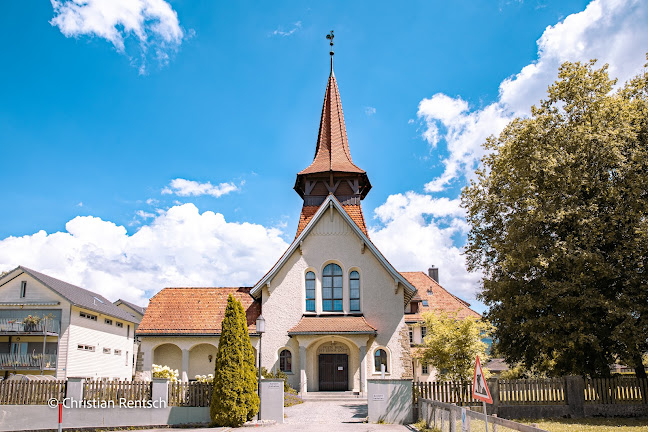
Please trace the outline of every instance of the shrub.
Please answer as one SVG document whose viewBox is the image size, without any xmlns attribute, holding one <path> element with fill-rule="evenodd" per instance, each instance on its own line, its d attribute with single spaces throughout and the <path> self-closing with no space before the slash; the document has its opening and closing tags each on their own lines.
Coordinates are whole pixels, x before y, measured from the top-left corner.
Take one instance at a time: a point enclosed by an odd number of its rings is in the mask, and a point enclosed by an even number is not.
<svg viewBox="0 0 648 432">
<path fill-rule="evenodd" d="M 213 383 L 214 377 L 214 375 L 213 374 L 209 374 L 207 375 L 196 375 L 195 378 L 196 381 L 202 383 Z"/>
<path fill-rule="evenodd" d="M 173 382 L 177 382 L 179 374 L 178 369 L 174 370 L 169 367 L 165 365 L 164 366 L 160 365 L 153 364 L 152 366 L 153 374 L 153 378 L 165 378 Z"/>
<path fill-rule="evenodd" d="M 258 411 L 259 407 L 259 399 L 256 392 L 257 386 L 256 369 L 246 321 L 245 313 L 240 302 L 230 295 L 228 301 L 223 320 L 218 352 L 215 363 L 214 388 L 210 410 L 212 425 L 220 426 L 235 427 L 242 425 L 246 420 L 251 420 Z"/>
</svg>

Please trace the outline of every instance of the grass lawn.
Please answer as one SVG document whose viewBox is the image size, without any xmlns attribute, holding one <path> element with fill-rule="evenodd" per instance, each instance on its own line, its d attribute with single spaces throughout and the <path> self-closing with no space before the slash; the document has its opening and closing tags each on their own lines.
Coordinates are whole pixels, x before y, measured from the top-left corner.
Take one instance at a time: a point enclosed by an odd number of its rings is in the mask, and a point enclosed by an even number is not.
<svg viewBox="0 0 648 432">
<path fill-rule="evenodd" d="M 518 420 L 519 422 L 528 424 L 533 423 L 537 423 L 540 428 L 552 432 L 644 432 L 648 432 L 648 418 L 589 418 L 585 419 L 568 419 Z"/>
</svg>

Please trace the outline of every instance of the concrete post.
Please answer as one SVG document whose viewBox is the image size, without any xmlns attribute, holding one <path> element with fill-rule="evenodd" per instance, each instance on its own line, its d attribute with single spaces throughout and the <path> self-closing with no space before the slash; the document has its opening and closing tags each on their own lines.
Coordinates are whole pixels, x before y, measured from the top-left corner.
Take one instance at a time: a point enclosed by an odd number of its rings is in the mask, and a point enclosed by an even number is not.
<svg viewBox="0 0 648 432">
<path fill-rule="evenodd" d="M 566 397 L 570 416 L 575 418 L 584 417 L 584 406 L 585 402 L 584 389 L 584 382 L 582 377 L 578 376 L 569 376 L 565 377 L 566 391 Z"/>
<path fill-rule="evenodd" d="M 454 410 L 450 410 L 449 415 L 449 431 L 452 432 L 456 432 L 456 422 L 457 424 L 456 411 Z"/>
<path fill-rule="evenodd" d="M 76 401 L 82 401 L 84 397 L 84 388 L 85 378 L 79 377 L 69 377 L 67 381 L 66 392 L 66 398 Z"/>
<path fill-rule="evenodd" d="M 183 349 L 182 352 L 182 360 L 181 377 L 181 381 L 184 382 L 188 382 L 189 357 L 189 350 L 187 349 Z"/>
<path fill-rule="evenodd" d="M 307 390 L 306 364 L 306 347 L 301 345 L 300 344 L 299 351 L 300 377 L 300 393 L 302 396 L 306 394 Z"/>
<path fill-rule="evenodd" d="M 361 396 L 365 394 L 366 385 L 365 381 L 366 377 L 366 346 L 359 346 L 360 366 L 359 376 L 360 380 L 360 390 Z"/>
<path fill-rule="evenodd" d="M 492 378 L 487 380 L 487 384 L 493 400 L 493 404 L 487 407 L 487 411 L 489 415 L 498 415 L 498 408 L 500 403 L 499 384 L 499 378 Z"/>
<path fill-rule="evenodd" d="M 284 417 L 284 381 L 281 379 L 262 379 L 260 383 L 261 411 L 260 418 L 264 420 L 274 420 L 279 424 L 283 423 Z"/>
<path fill-rule="evenodd" d="M 153 401 L 160 401 L 158 406 L 164 407 L 168 406 L 169 380 L 165 378 L 153 378 L 152 382 L 151 399 Z"/>
</svg>

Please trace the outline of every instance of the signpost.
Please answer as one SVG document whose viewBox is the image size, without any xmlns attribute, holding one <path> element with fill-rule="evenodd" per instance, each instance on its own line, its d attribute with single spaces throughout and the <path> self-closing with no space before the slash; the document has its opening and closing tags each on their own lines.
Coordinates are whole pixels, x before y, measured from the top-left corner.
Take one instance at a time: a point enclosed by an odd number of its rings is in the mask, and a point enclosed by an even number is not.
<svg viewBox="0 0 648 432">
<path fill-rule="evenodd" d="M 488 432 L 488 421 L 487 416 L 486 403 L 492 404 L 493 402 L 491 395 L 484 377 L 482 368 L 478 355 L 476 359 L 473 383 L 473 388 L 472 397 L 482 401 L 483 405 L 486 432 Z"/>
</svg>

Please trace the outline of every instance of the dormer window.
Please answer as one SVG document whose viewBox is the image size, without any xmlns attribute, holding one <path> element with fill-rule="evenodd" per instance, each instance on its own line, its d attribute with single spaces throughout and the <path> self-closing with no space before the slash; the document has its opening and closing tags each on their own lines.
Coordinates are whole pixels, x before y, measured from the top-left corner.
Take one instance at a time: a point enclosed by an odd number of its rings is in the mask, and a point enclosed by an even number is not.
<svg viewBox="0 0 648 432">
<path fill-rule="evenodd" d="M 27 283 L 26 281 L 22 281 L 21 283 L 20 292 L 20 298 L 25 298 L 26 294 L 26 289 Z"/>
</svg>

